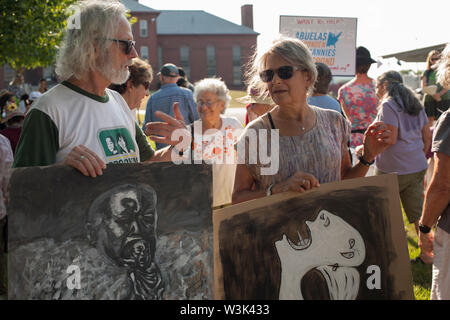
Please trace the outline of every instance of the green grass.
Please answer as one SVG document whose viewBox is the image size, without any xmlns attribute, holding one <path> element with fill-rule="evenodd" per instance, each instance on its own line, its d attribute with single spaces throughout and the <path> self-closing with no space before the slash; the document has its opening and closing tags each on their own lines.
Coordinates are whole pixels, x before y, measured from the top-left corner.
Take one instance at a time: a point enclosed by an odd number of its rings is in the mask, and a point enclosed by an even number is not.
<svg viewBox="0 0 450 320">
<path fill-rule="evenodd" d="M 430 298 L 431 283 L 432 273 L 432 265 L 427 265 L 420 263 L 411 263 L 411 268 L 413 279 L 413 285 L 414 295 L 416 300 L 429 300 Z M 405 228 L 407 235 L 408 247 L 409 255 L 410 259 L 415 259 L 420 253 L 420 249 L 418 245 L 418 241 L 414 225 L 409 223 L 404 212 L 403 213 L 403 217 Z"/>
</svg>

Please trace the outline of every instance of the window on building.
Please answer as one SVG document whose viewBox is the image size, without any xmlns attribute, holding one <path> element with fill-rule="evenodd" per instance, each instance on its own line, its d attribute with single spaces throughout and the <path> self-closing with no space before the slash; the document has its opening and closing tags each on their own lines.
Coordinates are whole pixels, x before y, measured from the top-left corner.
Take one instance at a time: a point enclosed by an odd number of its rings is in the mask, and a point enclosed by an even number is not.
<svg viewBox="0 0 450 320">
<path fill-rule="evenodd" d="M 184 70 L 186 74 L 187 77 L 190 78 L 190 54 L 189 47 L 185 46 L 182 46 L 180 49 L 180 65 Z"/>
<path fill-rule="evenodd" d="M 140 37 L 147 37 L 148 35 L 148 31 L 147 20 L 141 20 L 139 21 L 140 25 Z"/>
<path fill-rule="evenodd" d="M 163 49 L 162 47 L 158 47 L 158 70 L 160 70 L 162 68 L 163 64 Z"/>
<path fill-rule="evenodd" d="M 207 65 L 207 77 L 214 77 L 216 74 L 216 62 L 215 47 L 213 46 L 208 46 L 206 47 Z"/>
<path fill-rule="evenodd" d="M 233 46 L 232 48 L 233 68 L 233 84 L 236 85 L 241 85 L 242 83 L 242 73 L 241 52 L 241 47 L 239 46 Z"/>
<path fill-rule="evenodd" d="M 144 60 L 149 60 L 149 56 L 148 47 L 146 46 L 141 46 L 140 51 L 140 58 Z"/>
</svg>

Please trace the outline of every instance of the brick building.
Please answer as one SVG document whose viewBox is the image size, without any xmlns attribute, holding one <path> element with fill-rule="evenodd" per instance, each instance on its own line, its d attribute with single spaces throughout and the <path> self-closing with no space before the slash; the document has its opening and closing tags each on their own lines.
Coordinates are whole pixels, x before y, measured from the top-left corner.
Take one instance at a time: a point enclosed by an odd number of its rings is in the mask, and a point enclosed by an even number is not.
<svg viewBox="0 0 450 320">
<path fill-rule="evenodd" d="M 245 5 L 241 7 L 242 25 L 238 25 L 203 11 L 179 10 L 156 10 L 148 7 L 135 0 L 122 0 L 123 4 L 129 9 L 132 16 L 137 18 L 137 22 L 132 25 L 133 34 L 136 41 L 136 49 L 140 57 L 149 61 L 156 74 L 162 65 L 169 62 L 183 67 L 192 83 L 206 77 L 216 76 L 222 78 L 230 89 L 246 89 L 243 80 L 244 68 L 256 47 L 258 33 L 253 30 L 253 5 Z M 49 78 L 52 74 L 52 67 L 44 69 L 40 68 L 28 71 L 24 74 L 26 82 L 36 86 L 41 77 Z M 7 65 L 0 69 L 0 88 L 4 88 L 13 76 L 13 72 Z M 152 83 L 152 89 L 156 89 L 157 79 Z"/>
<path fill-rule="evenodd" d="M 156 10 L 143 5 L 135 0 L 122 0 L 122 2 L 138 20 L 132 27 L 138 53 L 141 58 L 147 59 L 156 72 L 165 63 L 173 63 L 184 68 L 190 81 L 194 82 L 206 77 L 217 76 L 222 78 L 230 89 L 245 89 L 243 82 L 244 67 L 256 48 L 258 33 L 253 30 L 253 5 L 245 5 L 241 7 L 242 25 L 238 25 L 203 11 L 177 10 Z M 152 87 L 156 86 L 156 78 Z"/>
</svg>

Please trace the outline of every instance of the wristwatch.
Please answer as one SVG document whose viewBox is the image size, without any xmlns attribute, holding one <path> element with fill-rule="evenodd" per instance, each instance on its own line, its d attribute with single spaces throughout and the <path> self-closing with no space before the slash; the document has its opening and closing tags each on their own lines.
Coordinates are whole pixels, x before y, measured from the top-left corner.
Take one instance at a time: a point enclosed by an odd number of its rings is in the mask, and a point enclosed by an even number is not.
<svg viewBox="0 0 450 320">
<path fill-rule="evenodd" d="M 274 183 L 273 183 L 267 188 L 266 195 L 267 196 L 273 195 L 272 194 L 272 188 L 274 185 Z"/>
<path fill-rule="evenodd" d="M 426 234 L 430 232 L 431 230 L 431 228 L 427 226 L 423 225 L 420 222 L 419 224 L 419 229 L 421 233 Z"/>
<path fill-rule="evenodd" d="M 366 166 L 369 166 L 373 164 L 375 160 L 374 160 L 370 162 L 366 161 L 361 154 L 358 158 L 361 163 Z"/>
</svg>

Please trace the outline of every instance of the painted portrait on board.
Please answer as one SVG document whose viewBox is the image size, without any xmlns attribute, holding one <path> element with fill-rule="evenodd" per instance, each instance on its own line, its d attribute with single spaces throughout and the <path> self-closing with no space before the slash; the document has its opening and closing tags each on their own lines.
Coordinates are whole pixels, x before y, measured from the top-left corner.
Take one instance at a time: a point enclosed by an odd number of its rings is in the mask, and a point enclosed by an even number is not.
<svg viewBox="0 0 450 320">
<path fill-rule="evenodd" d="M 400 206 L 395 176 L 389 176 L 366 178 L 323 185 L 319 188 L 301 195 L 297 194 L 269 197 L 261 201 L 254 201 L 234 206 L 214 213 L 216 279 L 216 297 L 228 299 L 271 299 L 292 300 L 315 299 L 347 300 L 360 299 L 412 299 L 412 283 L 407 247 Z"/>
<path fill-rule="evenodd" d="M 16 169 L 12 174 L 9 209 L 10 228 L 9 237 L 9 299 L 101 299 L 124 300 L 213 299 L 213 269 L 211 195 L 211 170 L 206 166 L 180 166 L 166 163 L 153 164 L 109 165 L 103 176 L 95 179 L 84 177 L 73 169 L 60 166 Z"/>
</svg>

